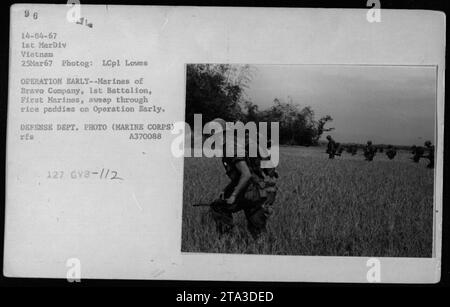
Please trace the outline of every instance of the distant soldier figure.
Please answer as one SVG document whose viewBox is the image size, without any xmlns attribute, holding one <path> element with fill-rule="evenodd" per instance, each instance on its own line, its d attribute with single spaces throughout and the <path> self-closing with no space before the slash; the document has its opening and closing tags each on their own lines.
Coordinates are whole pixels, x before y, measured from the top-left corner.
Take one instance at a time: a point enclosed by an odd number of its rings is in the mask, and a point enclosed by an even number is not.
<svg viewBox="0 0 450 307">
<path fill-rule="evenodd" d="M 351 147 L 351 152 L 352 156 L 356 155 L 358 150 L 358 146 L 355 144 L 354 143 Z"/>
<path fill-rule="evenodd" d="M 382 153 L 384 152 L 384 150 L 383 146 L 380 146 L 378 149 L 379 152 Z"/>
<path fill-rule="evenodd" d="M 412 150 L 413 157 L 411 158 L 415 163 L 419 163 L 421 157 L 422 159 L 424 152 L 424 148 L 420 146 L 413 145 Z"/>
<path fill-rule="evenodd" d="M 225 149 L 225 141 L 223 145 L 224 155 L 222 162 L 227 175 L 231 181 L 220 194 L 219 199 L 213 202 L 210 207 L 218 232 L 222 234 L 231 231 L 233 227 L 233 213 L 244 210 L 247 221 L 247 228 L 255 240 L 266 230 L 267 219 L 271 215 L 272 211 L 271 207 L 275 200 L 276 190 L 275 178 L 279 176 L 274 168 L 261 168 L 261 161 L 263 160 L 260 156 L 254 157 L 249 157 L 248 144 L 253 140 L 245 139 L 245 157 L 227 157 Z M 226 122 L 219 118 L 214 120 L 221 125 L 225 132 Z M 235 140 L 235 156 L 239 145 L 239 140 Z"/>
<path fill-rule="evenodd" d="M 364 152 L 365 160 L 369 161 L 373 161 L 374 156 L 375 156 L 377 150 L 375 146 L 373 146 L 371 141 L 368 141 L 366 147 L 365 145 Z"/>
<path fill-rule="evenodd" d="M 394 159 L 397 153 L 396 149 L 391 145 L 388 145 L 387 149 L 386 150 L 386 155 L 390 160 Z"/>
<path fill-rule="evenodd" d="M 334 159 L 334 158 L 336 154 L 337 148 L 337 144 L 334 140 L 329 134 L 326 138 L 328 141 L 326 153 L 329 155 L 329 159 Z"/>
<path fill-rule="evenodd" d="M 435 148 L 432 144 L 431 141 L 426 141 L 424 144 L 426 148 L 428 155 L 423 157 L 426 158 L 430 161 L 428 162 L 427 168 L 433 169 L 434 167 L 434 154 Z"/>
</svg>

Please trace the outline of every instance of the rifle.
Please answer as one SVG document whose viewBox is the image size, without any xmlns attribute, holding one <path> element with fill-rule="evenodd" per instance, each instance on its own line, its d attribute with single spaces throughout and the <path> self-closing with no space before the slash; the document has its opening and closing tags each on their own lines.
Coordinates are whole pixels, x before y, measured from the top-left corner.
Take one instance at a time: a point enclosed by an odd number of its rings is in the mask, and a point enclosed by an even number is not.
<svg viewBox="0 0 450 307">
<path fill-rule="evenodd" d="M 226 201 L 221 199 L 217 199 L 210 203 L 194 203 L 193 206 L 196 207 L 205 207 L 218 206 L 216 205 L 222 206 L 226 205 Z"/>
<path fill-rule="evenodd" d="M 213 204 L 209 203 L 196 203 L 192 205 L 195 207 L 209 207 Z"/>
</svg>

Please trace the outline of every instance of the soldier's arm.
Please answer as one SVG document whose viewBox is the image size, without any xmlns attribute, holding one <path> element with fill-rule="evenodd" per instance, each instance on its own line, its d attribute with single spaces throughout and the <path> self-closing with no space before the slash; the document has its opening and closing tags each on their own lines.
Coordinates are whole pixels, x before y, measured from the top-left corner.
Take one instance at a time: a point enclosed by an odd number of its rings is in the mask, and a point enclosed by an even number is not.
<svg viewBox="0 0 450 307">
<path fill-rule="evenodd" d="M 251 173 L 245 161 L 239 161 L 235 165 L 240 174 L 239 182 L 238 183 L 234 189 L 232 196 L 236 197 L 240 192 L 244 189 L 251 178 Z"/>
</svg>

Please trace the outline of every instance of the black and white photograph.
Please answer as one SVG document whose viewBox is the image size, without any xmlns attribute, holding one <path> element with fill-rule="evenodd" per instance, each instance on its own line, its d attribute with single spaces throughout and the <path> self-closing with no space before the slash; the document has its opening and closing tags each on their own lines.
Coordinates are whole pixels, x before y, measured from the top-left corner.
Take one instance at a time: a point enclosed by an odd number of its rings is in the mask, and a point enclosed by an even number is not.
<svg viewBox="0 0 450 307">
<path fill-rule="evenodd" d="M 173 302 L 275 301 L 281 297 L 272 289 L 236 287 L 237 291 L 218 286 L 213 292 L 202 288 L 214 282 L 245 285 L 273 283 L 428 284 L 438 283 L 448 270 L 443 256 L 446 250 L 444 152 L 446 15 L 438 10 L 393 10 L 385 3 L 363 1 L 353 8 L 285 7 L 249 7 L 239 4 L 208 6 L 90 4 L 76 1 L 65 4 L 13 4 L 6 10 L 9 24 L 7 52 L 4 122 L 6 144 L 3 255 L 3 276 L 11 282 L 42 279 L 58 280 L 69 286 L 98 283 L 175 285 L 179 282 L 191 282 L 199 292 L 178 288 L 169 299 Z"/>
<path fill-rule="evenodd" d="M 433 203 L 436 114 L 436 67 L 426 66 L 318 65 L 277 65 L 187 64 L 186 69 L 186 122 L 194 126 L 194 114 L 201 114 L 203 122 L 217 122 L 225 127 L 225 123 L 279 123 L 279 164 L 271 169 L 263 169 L 255 161 L 261 156 L 250 157 L 248 145 L 244 157 L 231 156 L 217 157 L 186 157 L 184 163 L 182 246 L 182 252 L 288 255 L 406 257 L 431 257 L 433 252 Z M 219 145 L 225 146 L 228 139 Z"/>
</svg>

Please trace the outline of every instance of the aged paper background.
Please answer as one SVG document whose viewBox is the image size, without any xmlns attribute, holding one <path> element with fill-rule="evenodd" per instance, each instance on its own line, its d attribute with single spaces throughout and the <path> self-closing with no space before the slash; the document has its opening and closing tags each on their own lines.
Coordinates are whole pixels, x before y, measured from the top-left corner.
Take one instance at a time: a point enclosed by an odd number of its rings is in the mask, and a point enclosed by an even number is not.
<svg viewBox="0 0 450 307">
<path fill-rule="evenodd" d="M 49 75 L 116 78 L 144 78 L 152 93 L 152 98 L 165 108 L 166 112 L 155 117 L 142 113 L 126 119 L 133 122 L 171 122 L 184 120 L 185 63 L 309 64 L 418 65 L 436 65 L 438 69 L 438 134 L 436 168 L 436 204 L 434 257 L 429 259 L 381 258 L 382 282 L 436 282 L 440 278 L 442 187 L 443 106 L 445 35 L 445 16 L 440 12 L 382 10 L 382 22 L 370 24 L 366 19 L 367 10 L 165 7 L 113 6 L 81 6 L 81 14 L 94 24 L 93 28 L 72 24 L 65 19 L 68 9 L 65 5 L 14 5 L 11 9 L 10 89 L 8 107 L 7 188 L 4 275 L 19 277 L 53 277 L 66 278 L 66 260 L 72 258 L 80 258 L 82 278 L 222 280 L 319 281 L 367 282 L 367 258 L 196 254 L 180 254 L 183 160 L 172 156 L 170 150 L 171 135 L 156 142 L 133 142 L 117 134 L 88 132 L 47 134 L 31 142 L 18 141 L 19 131 L 17 127 L 23 113 L 15 112 L 14 105 L 18 103 L 20 81 L 29 71 L 18 65 L 21 32 L 56 32 L 69 45 L 58 59 L 69 58 L 99 62 L 103 59 L 132 58 L 147 60 L 150 64 L 147 68 L 120 69 L 55 67 L 48 71 Z M 52 181 L 45 178 L 49 170 L 83 170 L 104 167 L 117 169 L 125 180 L 116 182 L 72 180 Z M 124 115 L 97 116 L 90 114 L 84 117 L 58 114 L 58 121 L 75 123 L 124 121 Z M 22 17 L 24 9 L 39 11 L 39 20 L 33 21 Z M 39 114 L 25 114 L 29 120 L 38 119 Z"/>
</svg>

